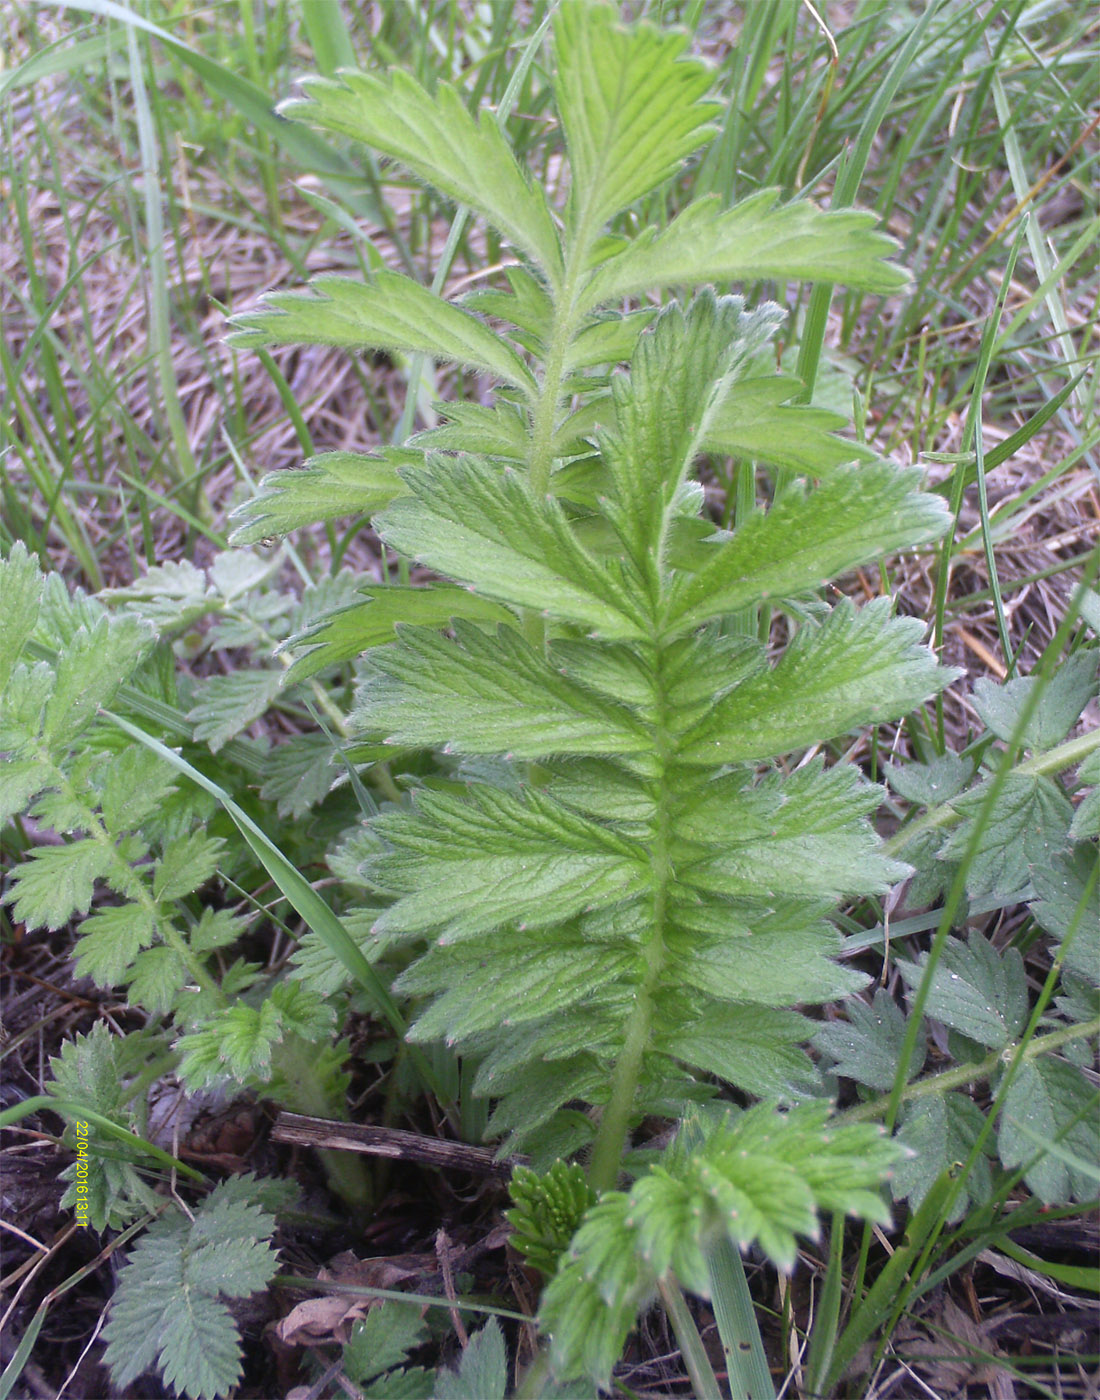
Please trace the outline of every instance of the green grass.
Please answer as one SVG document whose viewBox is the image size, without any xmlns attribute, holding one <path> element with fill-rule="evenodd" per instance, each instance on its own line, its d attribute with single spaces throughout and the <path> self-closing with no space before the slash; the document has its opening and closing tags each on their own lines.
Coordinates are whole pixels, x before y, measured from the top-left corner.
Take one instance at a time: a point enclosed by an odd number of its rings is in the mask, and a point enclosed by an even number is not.
<svg viewBox="0 0 1100 1400">
<path fill-rule="evenodd" d="M 329 0 L 113 5 L 92 0 L 73 8 L 14 0 L 2 22 L 0 213 L 0 367 L 7 408 L 0 423 L 0 546 L 19 540 L 87 590 L 124 583 L 152 564 L 203 557 L 224 544 L 227 511 L 263 472 L 325 448 L 402 440 L 436 394 L 459 397 L 466 387 L 421 365 L 362 362 L 335 371 L 336 358 L 242 354 L 221 345 L 223 314 L 244 309 L 273 280 L 293 285 L 317 268 L 390 262 L 430 282 L 440 261 L 451 282 L 500 259 L 500 249 L 467 221 L 359 152 L 341 149 L 270 114 L 300 74 L 356 62 L 403 65 L 426 83 L 459 79 L 474 102 L 499 107 L 518 154 L 554 188 L 561 134 L 541 121 L 548 93 L 543 54 L 516 73 L 524 39 L 512 6 L 400 0 L 370 9 Z M 828 37 L 803 5 L 784 0 L 732 6 L 650 1 L 632 8 L 660 23 L 687 23 L 717 70 L 717 88 L 729 104 L 720 134 L 693 175 L 692 188 L 731 201 L 773 184 L 786 196 L 873 207 L 896 238 L 913 277 L 912 294 L 887 305 L 820 287 L 791 304 L 790 358 L 819 399 L 851 412 L 880 451 L 925 463 L 959 520 L 936 558 L 891 560 L 880 576 L 852 581 L 857 596 L 893 591 L 972 679 L 1038 672 L 1046 685 L 1081 638 L 1079 577 L 1095 577 L 1100 465 L 1097 358 L 1097 31 L 1089 6 L 1011 0 L 910 5 L 900 0 L 856 0 Z M 837 1226 L 818 1263 L 824 1288 L 808 1354 L 810 1383 L 835 1380 L 862 1340 L 886 1338 L 895 1319 L 1007 1232 L 988 1205 L 952 1221 L 952 1184 L 926 1201 L 890 1262 Z M 933 714 L 912 720 L 905 735 L 865 735 L 861 754 L 876 768 L 897 737 L 899 762 L 973 745 L 982 733 L 961 684 Z M 297 543 L 301 576 L 316 578 L 345 561 L 365 571 L 374 559 L 360 534 L 333 529 Z M 733 513 L 754 503 L 754 474 L 714 464 Z M 852 911 L 852 943 L 883 941 L 883 909 Z M 635 212 L 638 222 L 667 219 L 690 194 L 675 186 Z M 1033 932 L 1015 908 L 984 911 L 1025 945 Z M 919 914 L 895 929 L 896 946 L 923 938 L 937 922 Z M 1035 1218 L 1034 1208 L 1003 1181 L 999 1195 L 1013 1218 Z M 801 1338 L 810 1316 L 795 1309 L 786 1326 Z M 547 0 L 534 0 L 530 29 L 547 16 Z M 756 289 L 788 303 L 785 286 Z"/>
</svg>

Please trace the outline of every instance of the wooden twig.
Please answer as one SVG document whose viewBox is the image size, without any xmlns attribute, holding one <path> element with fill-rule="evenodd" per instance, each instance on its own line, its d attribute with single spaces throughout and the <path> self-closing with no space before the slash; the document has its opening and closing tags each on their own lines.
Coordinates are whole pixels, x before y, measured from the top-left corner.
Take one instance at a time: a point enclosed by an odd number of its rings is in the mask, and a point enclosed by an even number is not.
<svg viewBox="0 0 1100 1400">
<path fill-rule="evenodd" d="M 315 1148 L 343 1150 L 414 1162 L 444 1170 L 459 1171 L 507 1179 L 522 1158 L 498 1159 L 491 1150 L 443 1140 L 402 1130 L 375 1126 L 345 1123 L 281 1111 L 271 1134 L 274 1140 Z"/>
</svg>

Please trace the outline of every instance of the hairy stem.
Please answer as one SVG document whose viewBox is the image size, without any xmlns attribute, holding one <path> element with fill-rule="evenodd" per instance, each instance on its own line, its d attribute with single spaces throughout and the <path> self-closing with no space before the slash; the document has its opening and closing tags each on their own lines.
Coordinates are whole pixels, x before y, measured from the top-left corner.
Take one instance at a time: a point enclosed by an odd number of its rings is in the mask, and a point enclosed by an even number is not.
<svg viewBox="0 0 1100 1400">
<path fill-rule="evenodd" d="M 622 1049 L 613 1072 L 610 1095 L 597 1134 L 589 1176 L 591 1186 L 599 1193 L 613 1188 L 618 1177 L 638 1085 L 651 1033 L 655 999 L 664 969 L 668 889 L 672 875 L 671 852 L 672 819 L 668 771 L 672 756 L 660 654 L 656 649 L 653 661 L 654 698 L 651 715 L 655 743 L 653 786 L 657 800 L 650 851 L 653 898 L 652 922 L 643 951 L 644 972 L 627 1025 Z"/>
</svg>

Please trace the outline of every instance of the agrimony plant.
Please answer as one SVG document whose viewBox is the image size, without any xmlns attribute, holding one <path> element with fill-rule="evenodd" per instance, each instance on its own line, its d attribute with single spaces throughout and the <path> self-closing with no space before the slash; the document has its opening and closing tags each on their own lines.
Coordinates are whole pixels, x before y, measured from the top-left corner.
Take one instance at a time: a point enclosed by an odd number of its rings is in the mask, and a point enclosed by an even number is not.
<svg viewBox="0 0 1100 1400">
<path fill-rule="evenodd" d="M 813 1025 L 797 1008 L 846 995 L 863 980 L 834 961 L 840 940 L 828 917 L 839 899 L 884 892 L 907 868 L 883 854 L 869 820 L 880 794 L 850 765 L 788 759 L 860 726 L 901 716 L 950 680 L 924 646 L 919 622 L 891 616 L 890 600 L 825 606 L 814 593 L 825 579 L 884 552 L 936 539 L 948 524 L 941 501 L 918 492 L 918 478 L 837 435 L 838 417 L 794 402 L 803 386 L 766 368 L 782 310 L 710 288 L 736 281 L 811 279 L 887 293 L 905 284 L 869 214 L 777 202 L 767 190 L 728 210 L 709 198 L 692 202 L 667 226 L 628 236 L 630 207 L 680 171 L 714 132 L 709 74 L 676 32 L 620 27 L 610 7 L 565 1 L 553 21 L 554 91 L 571 177 L 561 210 L 516 162 L 496 122 L 475 118 L 446 84 L 431 94 L 405 74 L 310 79 L 286 113 L 369 145 L 489 222 L 515 253 L 503 286 L 450 301 L 393 271 L 362 282 L 327 276 L 235 320 L 237 346 L 309 341 L 425 354 L 492 378 L 496 402 L 443 405 L 444 425 L 371 457 L 336 453 L 272 478 L 240 513 L 239 544 L 348 512 L 370 513 L 386 546 L 441 576 L 437 586 L 377 589 L 300 635 L 299 676 L 367 649 L 354 717 L 367 757 L 429 749 L 445 754 L 446 777 L 412 782 L 411 800 L 383 809 L 356 844 L 359 872 L 380 908 L 373 930 L 405 963 L 395 986 L 419 1005 L 412 1038 L 445 1041 L 478 1064 L 475 1090 L 495 1102 L 489 1130 L 543 1162 L 583 1149 L 597 1198 L 550 1286 L 545 1307 L 558 1371 L 605 1380 L 639 1303 L 671 1277 L 706 1292 L 708 1247 L 717 1237 L 758 1244 L 784 1266 L 820 1208 L 882 1215 L 875 1187 L 895 1152 L 861 1124 L 828 1133 L 815 1068 L 801 1046 Z M 758 503 L 721 531 L 710 521 L 696 467 L 710 453 L 768 465 Z M 700 1104 L 699 1128 L 617 1193 L 634 1127 L 647 1115 L 678 1119 Z M 776 657 L 744 617 L 761 606 L 783 614 L 787 641 Z M 721 1082 L 774 1104 L 732 1118 L 712 1107 Z M 704 290 L 664 306 L 633 300 L 696 285 Z"/>
</svg>

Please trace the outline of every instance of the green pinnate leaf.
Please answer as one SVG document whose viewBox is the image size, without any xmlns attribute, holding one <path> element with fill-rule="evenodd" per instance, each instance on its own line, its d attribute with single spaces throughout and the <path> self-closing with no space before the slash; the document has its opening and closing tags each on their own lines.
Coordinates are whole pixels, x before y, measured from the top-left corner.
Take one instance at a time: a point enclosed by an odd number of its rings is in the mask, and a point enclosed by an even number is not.
<svg viewBox="0 0 1100 1400">
<path fill-rule="evenodd" d="M 191 1088 L 201 1088 L 228 1077 L 244 1084 L 265 1084 L 272 1076 L 272 1052 L 291 1035 L 313 1042 L 331 1035 L 336 1012 L 311 988 L 298 981 L 277 984 L 257 1007 L 241 1000 L 217 1012 L 204 1026 L 181 1036 L 176 1046 L 182 1055 L 179 1073 Z"/>
<path fill-rule="evenodd" d="M 91 837 L 63 845 L 36 847 L 14 873 L 11 880 L 12 890 L 4 899 L 10 902 L 13 917 L 32 928 L 61 929 L 76 914 L 84 913 L 91 905 L 96 881 L 104 879 L 112 872 L 114 857 L 109 846 Z"/>
<path fill-rule="evenodd" d="M 1081 1070 L 1063 1060 L 1048 1056 L 1022 1063 L 1005 1095 L 998 1130 L 998 1152 L 1008 1168 L 1029 1164 L 1023 1179 L 1047 1205 L 1096 1197 L 1095 1165 L 1100 1151 L 1100 1133 L 1097 1128 L 1095 1088 Z"/>
<path fill-rule="evenodd" d="M 1070 829 L 1070 837 L 1078 841 L 1100 836 L 1100 749 L 1093 752 L 1081 765 L 1077 775 L 1080 787 L 1087 788 L 1078 805 Z"/>
<path fill-rule="evenodd" d="M 334 755 L 333 741 L 326 735 L 308 733 L 294 736 L 267 755 L 265 762 L 265 779 L 259 795 L 266 801 L 275 802 L 280 816 L 297 819 L 324 800 L 339 772 L 330 761 Z"/>
<path fill-rule="evenodd" d="M 916 1211 L 934 1184 L 945 1172 L 970 1161 L 972 1148 L 984 1126 L 984 1116 L 975 1104 L 963 1094 L 946 1092 L 921 1099 L 903 1109 L 898 1138 L 910 1153 L 896 1166 L 891 1184 L 895 1200 L 908 1199 L 911 1210 Z M 989 1163 L 984 1153 L 979 1153 L 958 1192 L 950 1217 L 953 1221 L 963 1218 L 971 1203 L 983 1203 L 990 1197 L 991 1177 Z"/>
<path fill-rule="evenodd" d="M 543 1296 L 539 1321 L 551 1337 L 551 1356 L 554 1373 L 566 1378 L 585 1375 L 605 1385 L 620 1355 L 636 1314 L 653 1291 L 655 1282 L 632 1248 L 631 1232 L 626 1220 L 632 1203 L 624 1193 L 611 1193 L 591 1209 L 569 1252 Z"/>
<path fill-rule="evenodd" d="M 324 997 L 329 997 L 349 984 L 351 975 L 344 963 L 322 938 L 314 930 L 308 930 L 298 942 L 292 954 L 294 970 L 291 974 Z M 377 958 L 387 945 L 386 940 L 373 934 L 372 927 L 380 911 L 375 908 L 359 908 L 344 916 L 343 923 L 351 938 L 369 961 Z"/>
<path fill-rule="evenodd" d="M 54 670 L 43 660 L 32 665 L 20 663 L 11 672 L 5 685 L 0 691 L 0 745 L 12 760 L 25 759 L 33 755 L 38 763 L 43 761 L 39 751 L 39 741 L 45 708 L 53 691 L 54 681 Z"/>
<path fill-rule="evenodd" d="M 870 1006 L 857 999 L 850 1000 L 846 1007 L 847 1020 L 830 1020 L 814 1034 L 814 1044 L 833 1059 L 835 1073 L 882 1092 L 893 1089 L 906 1032 L 906 1019 L 904 1013 L 887 991 L 879 987 Z M 913 1047 L 906 1077 L 907 1081 L 915 1077 L 923 1067 L 926 1051 L 923 1039 L 919 1037 Z"/>
<path fill-rule="evenodd" d="M 434 1392 L 435 1400 L 504 1400 L 507 1384 L 507 1366 L 503 1335 L 497 1320 L 491 1317 L 484 1327 L 472 1337 L 463 1352 L 458 1372 L 442 1371 L 437 1373 Z"/>
<path fill-rule="evenodd" d="M 235 1321 L 220 1295 L 244 1297 L 266 1286 L 276 1268 L 276 1252 L 268 1242 L 276 1224 L 273 1217 L 218 1187 L 195 1213 L 193 1221 L 175 1211 L 154 1222 L 133 1250 L 121 1275 L 104 1335 L 108 1345 L 104 1357 L 116 1386 L 127 1388 L 138 1376 L 156 1366 L 176 1392 L 200 1400 L 215 1400 L 236 1385 L 241 1375 L 241 1348 Z"/>
<path fill-rule="evenodd" d="M 146 818 L 159 810 L 167 799 L 177 791 L 171 770 L 154 754 L 143 748 L 132 746 L 112 756 L 104 772 L 99 794 L 103 823 L 109 832 L 118 833 L 136 830 Z"/>
<path fill-rule="evenodd" d="M 517 1025 L 561 1013 L 590 999 L 594 988 L 636 973 L 636 951 L 614 946 L 593 949 L 582 937 L 556 929 L 547 937 L 537 931 L 507 932 L 494 939 L 480 938 L 470 945 L 463 943 L 433 949 L 397 980 L 395 990 L 408 994 L 437 993 L 429 1009 L 418 1017 L 409 1034 L 415 1040 L 445 1039 L 453 1045 L 501 1024 Z"/>
<path fill-rule="evenodd" d="M 219 855 L 225 844 L 222 839 L 209 837 L 201 829 L 169 842 L 156 866 L 153 882 L 153 896 L 160 901 L 169 901 L 182 898 L 205 884 L 216 872 Z"/>
<path fill-rule="evenodd" d="M 1070 973 L 1084 978 L 1095 985 L 1100 985 L 1100 894 L 1098 890 L 1096 852 L 1092 846 L 1081 843 L 1070 850 L 1056 854 L 1048 863 L 1037 865 L 1032 869 L 1032 882 L 1037 898 L 1029 907 L 1032 914 L 1040 925 L 1063 945 L 1064 967 Z"/>
<path fill-rule="evenodd" d="M 847 600 L 836 607 L 821 626 L 804 624 L 776 666 L 736 686 L 684 739 L 679 753 L 684 762 L 710 765 L 738 760 L 765 758 L 866 724 L 894 718 L 921 703 L 928 695 L 950 683 L 956 673 L 937 666 L 933 655 L 922 645 L 923 625 L 913 618 L 889 618 L 889 599 L 875 600 L 857 612 Z"/>
<path fill-rule="evenodd" d="M 948 802 L 962 792 L 973 775 L 974 767 L 972 762 L 949 750 L 925 764 L 912 762 L 899 765 L 888 765 L 885 771 L 891 788 L 908 801 L 929 807 Z"/>
<path fill-rule="evenodd" d="M 468 402 L 447 402 L 437 405 L 437 411 L 445 420 L 435 427 L 418 434 L 411 442 L 426 452 L 430 450 L 456 451 L 525 463 L 529 452 L 528 423 L 521 409 L 502 400 L 491 405 Z M 492 314 L 492 305 L 488 300 L 491 294 L 506 302 L 513 300 L 502 293 L 483 293 L 476 296 L 469 294 L 464 304 L 473 305 Z M 508 275 L 515 276 L 517 269 L 508 269 Z"/>
<path fill-rule="evenodd" d="M 128 1041 L 112 1034 L 106 1024 L 98 1021 L 89 1033 L 63 1043 L 58 1056 L 50 1060 L 51 1079 L 46 1083 L 47 1094 L 87 1111 L 95 1111 L 129 1131 L 135 1127 L 129 1107 L 127 1082 L 140 1067 L 135 1052 L 140 1052 L 140 1043 L 135 1036 Z M 83 1144 L 86 1153 L 61 1173 L 69 1184 L 62 1198 L 62 1206 L 81 1209 L 94 1229 L 121 1228 L 140 1210 L 148 1197 L 135 1164 L 118 1152 L 117 1143 L 92 1123 L 87 1123 Z"/>
<path fill-rule="evenodd" d="M 321 1040 L 331 1035 L 336 1017 L 334 1008 L 324 1000 L 320 994 L 300 981 L 287 981 L 276 984 L 271 990 L 269 1002 L 277 1010 L 283 1035 L 296 1035 L 308 1041 Z"/>
<path fill-rule="evenodd" d="M 415 1303 L 405 1303 L 387 1298 L 353 1326 L 350 1337 L 343 1351 L 343 1369 L 348 1378 L 357 1386 L 366 1387 L 379 1376 L 403 1364 L 410 1353 L 428 1339 L 429 1333 L 421 1308 Z"/>
<path fill-rule="evenodd" d="M 375 348 L 393 352 L 420 353 L 489 375 L 531 393 L 533 378 L 521 358 L 501 337 L 476 316 L 399 273 L 380 270 L 367 283 L 332 275 L 315 278 L 306 292 L 274 292 L 264 295 L 260 309 L 233 316 L 230 343 L 239 348 L 289 343 L 330 344 L 353 350 Z"/>
<path fill-rule="evenodd" d="M 56 667 L 53 692 L 47 702 L 41 740 L 53 750 L 62 750 L 84 730 L 94 717 L 97 709 L 110 703 L 118 688 L 131 675 L 150 648 L 153 639 L 150 630 L 136 618 L 124 617 L 112 620 L 102 616 L 91 629 L 79 629 L 61 653 Z"/>
<path fill-rule="evenodd" d="M 234 671 L 224 675 L 216 675 L 203 682 L 197 698 L 187 717 L 194 725 L 195 741 L 206 741 L 213 752 L 217 751 L 267 711 L 283 689 L 284 675 L 282 671 L 257 669 Z"/>
<path fill-rule="evenodd" d="M 613 6 L 567 0 L 556 13 L 554 26 L 555 94 L 566 138 L 572 178 L 571 212 L 574 231 L 583 230 L 589 239 L 612 217 L 677 172 L 685 158 L 712 138 L 718 105 L 701 101 L 712 85 L 713 75 L 698 61 L 685 57 L 689 35 L 641 24 L 628 31 L 619 25 Z"/>
<path fill-rule="evenodd" d="M 0 756 L 0 825 L 26 810 L 31 801 L 56 775 L 51 765 L 45 764 L 36 758 L 18 759 Z"/>
<path fill-rule="evenodd" d="M 772 279 L 781 281 L 802 278 L 831 281 L 867 291 L 888 294 L 905 289 L 908 274 L 885 259 L 895 250 L 892 241 L 878 231 L 875 215 L 853 210 L 821 210 L 806 200 L 776 208 L 777 190 L 762 190 L 727 210 L 717 197 L 695 200 L 662 231 L 647 229 L 617 255 L 606 259 L 591 276 L 581 295 L 585 309 L 659 287 Z"/>
<path fill-rule="evenodd" d="M 385 78 L 362 72 L 342 71 L 339 81 L 311 77 L 302 84 L 307 99 L 283 103 L 281 110 L 286 114 L 362 142 L 401 163 L 420 180 L 480 214 L 514 245 L 554 278 L 560 277 L 561 255 L 555 226 L 543 191 L 518 164 L 496 122 L 485 111 L 475 120 L 456 90 L 441 82 L 431 94 L 409 74 L 396 69 Z"/>
<path fill-rule="evenodd" d="M 972 1040 L 994 1049 L 1002 1049 L 1022 1033 L 1028 1014 L 1027 984 L 1021 956 L 1016 948 L 1008 948 L 1001 954 L 976 930 L 966 942 L 954 938 L 947 943 L 933 975 L 925 1012 Z M 927 957 L 925 953 L 917 963 L 899 962 L 898 966 L 907 985 L 912 988 L 922 983 Z"/>
<path fill-rule="evenodd" d="M 166 562 L 149 568 L 142 577 L 127 586 L 101 590 L 97 597 L 129 605 L 128 610 L 152 623 L 161 635 L 191 627 L 202 618 L 219 609 L 220 603 L 216 589 L 209 585 L 205 574 L 188 560 Z"/>
<path fill-rule="evenodd" d="M 985 677 L 975 683 L 973 701 L 978 714 L 997 737 L 1007 742 L 1011 740 L 1037 687 L 1041 687 L 1040 698 L 1023 731 L 1022 740 L 1024 747 L 1040 752 L 1052 748 L 1068 735 L 1088 701 L 1097 695 L 1097 651 L 1083 650 L 1065 660 L 1046 684 L 1034 676 L 1015 679 L 999 686 Z"/>
<path fill-rule="evenodd" d="M 180 954 L 168 946 L 158 945 L 139 952 L 133 961 L 132 969 L 125 977 L 131 1004 L 140 1006 L 153 1014 L 164 1014 L 176 1005 L 192 974 Z"/>
<path fill-rule="evenodd" d="M 153 943 L 155 927 L 152 911 L 137 902 L 100 908 L 81 924 L 81 935 L 74 946 L 77 976 L 90 978 L 100 987 L 109 988 L 120 985 L 140 951 Z"/>
<path fill-rule="evenodd" d="M 406 490 L 397 474 L 392 454 L 367 455 L 348 452 L 333 452 L 309 459 L 302 469 L 271 473 L 262 478 L 258 494 L 235 509 L 230 518 L 238 522 L 229 540 L 237 548 L 262 542 L 265 538 L 283 535 L 301 526 L 344 516 L 371 515 Z"/>
<path fill-rule="evenodd" d="M 1014 895 L 1027 887 L 1033 868 L 1045 865 L 1063 848 L 1074 812 L 1069 802 L 1050 778 L 1017 770 L 1010 772 L 994 795 L 992 778 L 958 798 L 953 804 L 962 818 L 939 851 L 941 860 L 959 860 L 969 856 L 967 871 L 967 887 L 970 897 Z M 977 831 L 977 845 L 971 855 L 970 849 Z M 985 808 L 992 798 L 992 805 L 987 814 Z"/>
<path fill-rule="evenodd" d="M 16 539 L 7 558 L 0 561 L 0 592 L 3 598 L 3 607 L 0 611 L 0 693 L 4 689 L 19 659 L 22 648 L 33 632 L 37 621 L 42 593 L 42 579 L 37 560 L 30 555 L 22 541 Z"/>
<path fill-rule="evenodd" d="M 273 1048 L 283 1039 L 285 1031 L 279 1011 L 271 1000 L 266 1000 L 257 1008 L 240 1001 L 224 1009 L 204 1028 L 182 1035 L 177 1047 L 181 1054 L 179 1074 L 191 1089 L 198 1089 L 229 1077 L 243 1083 L 264 1082 L 270 1077 Z"/>
<path fill-rule="evenodd" d="M 708 1241 L 723 1235 L 742 1248 L 755 1241 L 778 1266 L 789 1268 L 795 1258 L 796 1233 L 815 1234 L 817 1210 L 843 1210 L 885 1223 L 889 1216 L 877 1188 L 904 1151 L 870 1125 L 827 1123 L 828 1105 L 801 1106 L 782 1116 L 764 1104 L 740 1115 L 719 1120 L 699 1134 L 685 1134 L 625 1192 L 607 1192 L 589 1213 L 544 1294 L 539 1318 L 551 1335 L 554 1369 L 564 1377 L 584 1374 L 605 1385 L 638 1307 L 669 1272 L 697 1291 L 708 1287 L 704 1250 Z"/>
<path fill-rule="evenodd" d="M 763 895 L 766 899 L 778 888 L 791 895 L 837 898 L 858 889 L 882 893 L 908 873 L 908 867 L 881 855 L 879 840 L 866 817 L 880 800 L 881 790 L 861 782 L 855 770 L 839 766 L 826 771 L 819 760 L 782 779 L 773 774 L 749 788 L 741 772 L 721 777 L 691 794 L 677 825 L 684 847 L 677 849 L 679 880 L 685 886 L 725 896 Z"/>
<path fill-rule="evenodd" d="M 249 921 L 224 909 L 215 909 L 205 904 L 199 921 L 189 934 L 189 943 L 194 952 L 203 953 L 228 946 L 237 941 L 247 930 Z"/>
<path fill-rule="evenodd" d="M 767 902 L 716 902 L 699 906 L 674 887 L 668 939 L 670 971 L 684 984 L 719 1000 L 778 1006 L 821 1002 L 848 995 L 866 985 L 866 977 L 832 962 L 840 950 L 840 935 L 822 916 L 830 909 L 828 902 L 782 898 Z"/>
</svg>

